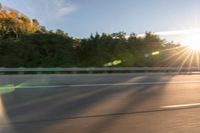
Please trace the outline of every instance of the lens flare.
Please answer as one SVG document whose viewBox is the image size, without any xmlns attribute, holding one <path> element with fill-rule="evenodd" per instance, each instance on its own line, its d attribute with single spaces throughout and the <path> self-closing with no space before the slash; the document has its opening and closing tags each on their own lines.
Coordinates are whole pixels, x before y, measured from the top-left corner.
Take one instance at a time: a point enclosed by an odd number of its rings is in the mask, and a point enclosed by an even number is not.
<svg viewBox="0 0 200 133">
<path fill-rule="evenodd" d="M 14 90 L 15 92 L 15 86 L 12 84 L 11 84 L 4 86 L 0 87 L 0 95 L 1 95 L 13 92 Z"/>
<path fill-rule="evenodd" d="M 190 35 L 186 37 L 183 41 L 184 45 L 187 45 L 185 46 L 192 50 L 195 51 L 200 51 L 200 34 L 193 34 L 195 35 Z"/>
</svg>

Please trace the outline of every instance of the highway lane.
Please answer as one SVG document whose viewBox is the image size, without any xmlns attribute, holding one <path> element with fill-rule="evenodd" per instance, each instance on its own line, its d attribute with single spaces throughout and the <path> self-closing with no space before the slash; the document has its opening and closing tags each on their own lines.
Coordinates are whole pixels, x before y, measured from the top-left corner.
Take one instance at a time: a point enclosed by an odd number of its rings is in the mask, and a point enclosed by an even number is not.
<svg viewBox="0 0 200 133">
<path fill-rule="evenodd" d="M 42 133 L 46 132 L 51 133 L 67 133 L 65 132 L 74 133 L 102 133 L 141 132 L 198 132 L 200 129 L 200 116 L 198 115 L 200 111 L 200 75 L 186 75 L 152 74 L 92 74 L 86 75 L 7 75 L 0 75 L 0 82 L 1 86 L 12 84 L 19 87 L 14 92 L 7 94 L 1 96 L 0 105 L 0 133 L 28 133 Z"/>
</svg>

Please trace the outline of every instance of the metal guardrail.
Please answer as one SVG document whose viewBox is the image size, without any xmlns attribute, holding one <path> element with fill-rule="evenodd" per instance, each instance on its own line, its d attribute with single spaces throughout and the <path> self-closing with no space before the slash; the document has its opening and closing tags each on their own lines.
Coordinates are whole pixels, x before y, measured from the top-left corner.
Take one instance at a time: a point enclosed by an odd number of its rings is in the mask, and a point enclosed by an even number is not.
<svg viewBox="0 0 200 133">
<path fill-rule="evenodd" d="M 171 72 L 169 71 L 176 72 L 193 72 L 191 71 L 199 72 L 200 70 L 200 68 L 198 67 L 184 67 L 180 68 L 176 67 L 89 67 L 87 68 L 0 68 L 0 72 L 2 73 L 7 72 L 67 72 L 71 73 L 86 72 L 124 72 L 128 71 L 137 72 Z"/>
</svg>

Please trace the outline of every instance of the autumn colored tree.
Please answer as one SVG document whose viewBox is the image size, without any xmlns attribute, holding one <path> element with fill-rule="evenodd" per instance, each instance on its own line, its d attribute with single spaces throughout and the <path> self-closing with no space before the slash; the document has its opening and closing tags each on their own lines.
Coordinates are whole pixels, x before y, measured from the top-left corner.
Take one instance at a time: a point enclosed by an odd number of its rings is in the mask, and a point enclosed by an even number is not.
<svg viewBox="0 0 200 133">
<path fill-rule="evenodd" d="M 0 67 L 98 67 L 113 67 L 117 66 L 128 67 L 126 66 L 142 67 L 167 66 L 170 62 L 171 65 L 176 56 L 166 61 L 167 56 L 168 57 L 178 50 L 176 48 L 180 47 L 173 43 L 166 43 L 166 41 L 162 39 L 158 36 L 148 31 L 144 36 L 138 36 L 134 33 L 128 36 L 125 32 L 120 32 L 109 34 L 104 33 L 100 34 L 99 33 L 93 34 L 88 38 L 80 39 L 71 37 L 61 29 L 54 31 L 48 31 L 45 27 L 40 25 L 39 21 L 36 19 L 30 19 L 25 15 L 15 10 L 3 7 L 0 3 Z M 157 53 L 156 56 L 152 55 L 153 52 Z M 173 66 L 178 66 L 178 64 L 173 64 Z M 173 48 L 173 50 L 166 50 Z M 162 51 L 168 51 L 166 52 L 160 52 Z"/>
<path fill-rule="evenodd" d="M 35 32 L 40 31 L 40 27 L 38 21 L 35 19 L 34 18 L 31 22 L 30 19 L 28 17 L 17 11 L 12 9 L 3 9 L 1 5 L 0 16 L 0 37 L 3 38 L 13 38 L 17 39 L 24 34 L 34 33 Z"/>
</svg>

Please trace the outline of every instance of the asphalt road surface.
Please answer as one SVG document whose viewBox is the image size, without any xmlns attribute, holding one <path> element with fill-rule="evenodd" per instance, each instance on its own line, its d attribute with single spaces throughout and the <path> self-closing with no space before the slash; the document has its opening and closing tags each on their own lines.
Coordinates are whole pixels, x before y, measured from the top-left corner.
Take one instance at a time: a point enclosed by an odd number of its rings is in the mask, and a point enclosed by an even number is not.
<svg viewBox="0 0 200 133">
<path fill-rule="evenodd" d="M 0 102 L 0 133 L 148 133 L 172 133 L 176 132 L 187 133 L 198 133 L 200 129 L 200 75 L 181 75 L 159 74 L 88 74 L 83 75 L 0 75 L 0 91 L 7 86 L 13 86 L 16 88 L 9 93 L 1 95 Z"/>
</svg>

